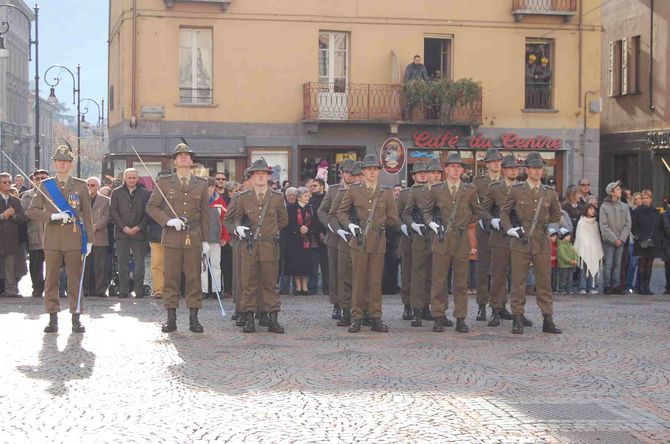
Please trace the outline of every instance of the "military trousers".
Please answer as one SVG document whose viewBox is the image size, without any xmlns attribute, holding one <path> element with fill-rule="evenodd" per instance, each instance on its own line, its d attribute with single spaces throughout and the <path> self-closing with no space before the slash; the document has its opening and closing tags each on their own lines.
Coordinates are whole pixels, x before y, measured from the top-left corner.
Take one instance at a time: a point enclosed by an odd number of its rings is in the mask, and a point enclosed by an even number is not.
<svg viewBox="0 0 670 444">
<path fill-rule="evenodd" d="M 240 272 L 242 279 L 242 285 L 239 309 L 240 312 L 254 312 L 258 310 L 270 313 L 280 310 L 280 305 L 279 288 L 277 279 L 279 270 L 278 259 L 278 246 L 274 244 L 274 258 L 261 257 L 260 246 L 260 241 L 256 241 L 250 252 L 245 246 L 239 245 L 240 255 Z"/>
<path fill-rule="evenodd" d="M 352 309 L 352 261 L 351 250 L 348 244 L 340 240 L 338 250 L 338 281 L 337 288 L 340 308 L 344 309 Z"/>
<path fill-rule="evenodd" d="M 495 309 L 500 309 L 505 306 L 508 300 L 507 295 L 507 284 L 509 269 L 511 261 L 511 253 L 509 248 L 501 247 L 491 247 L 491 278 L 490 301 L 490 306 Z"/>
<path fill-rule="evenodd" d="M 417 235 L 413 235 L 412 239 L 411 256 L 411 261 L 412 265 L 411 272 L 410 295 L 410 304 L 412 309 L 421 309 L 428 306 L 431 300 L 432 263 L 431 238 Z"/>
<path fill-rule="evenodd" d="M 150 242 L 151 256 L 151 263 L 150 265 L 151 269 L 152 289 L 155 297 L 162 297 L 164 286 L 164 256 L 163 247 L 160 242 Z"/>
<path fill-rule="evenodd" d="M 60 311 L 59 294 L 59 280 L 61 265 L 64 261 L 67 278 L 67 296 L 69 305 L 70 313 L 75 313 L 77 306 L 79 287 L 82 271 L 82 253 L 78 250 L 67 251 L 51 250 L 45 250 L 45 262 L 46 266 L 45 287 L 45 295 L 44 297 L 45 309 L 47 313 L 56 313 Z M 83 313 L 83 305 L 84 299 L 81 298 L 80 309 Z"/>
<path fill-rule="evenodd" d="M 382 292 L 381 285 L 384 263 L 384 254 L 371 254 L 362 252 L 355 248 L 351 248 L 352 280 L 351 315 L 352 319 L 363 319 L 366 308 L 370 317 L 375 318 L 381 318 L 382 314 L 381 306 L 382 302 Z"/>
<path fill-rule="evenodd" d="M 490 302 L 490 290 L 493 286 L 489 287 L 492 257 L 491 259 L 490 235 L 477 224 L 476 227 L 477 253 L 477 272 L 476 276 L 477 282 L 477 296 L 476 300 L 479 305 L 484 305 Z"/>
<path fill-rule="evenodd" d="M 233 287 L 232 291 L 233 299 L 235 306 L 235 311 L 239 313 L 241 312 L 241 301 L 242 283 L 242 279 L 240 274 L 241 266 L 241 250 L 243 247 L 239 243 L 235 242 L 231 244 L 232 248 L 232 256 L 233 262 L 232 267 L 233 271 L 232 272 L 234 277 L 233 280 Z"/>
<path fill-rule="evenodd" d="M 178 308 L 180 291 L 181 275 L 183 272 L 185 279 L 185 289 L 184 294 L 187 308 L 202 308 L 202 296 L 200 278 L 202 259 L 202 251 L 200 246 L 197 248 L 173 248 L 164 246 L 164 287 L 163 300 L 165 308 Z"/>
<path fill-rule="evenodd" d="M 338 283 L 340 278 L 338 274 L 338 251 L 337 247 L 333 247 L 327 246 L 328 258 L 328 285 L 330 304 L 339 304 Z"/>
<path fill-rule="evenodd" d="M 553 304 L 551 284 L 551 257 L 549 251 L 538 253 L 532 253 L 529 251 L 521 251 L 515 249 L 511 250 L 512 278 L 511 305 L 513 315 L 523 315 L 526 301 L 526 286 L 529 269 L 532 263 L 535 277 L 536 295 L 536 302 L 544 315 L 553 315 Z"/>
<path fill-rule="evenodd" d="M 401 283 L 400 294 L 403 305 L 410 305 L 411 301 L 410 297 L 411 293 L 412 256 L 411 245 L 411 241 L 409 237 L 403 235 L 400 244 L 401 272 Z"/>
<path fill-rule="evenodd" d="M 454 309 L 453 314 L 455 318 L 465 318 L 467 314 L 467 296 L 466 292 L 467 284 L 467 277 L 469 261 L 469 256 L 458 252 L 460 254 L 444 254 L 433 251 L 432 256 L 431 308 L 431 312 L 434 317 L 439 317 L 444 316 L 448 307 L 448 300 L 445 285 L 450 267 L 453 267 L 453 281 L 452 290 L 454 297 Z"/>
</svg>

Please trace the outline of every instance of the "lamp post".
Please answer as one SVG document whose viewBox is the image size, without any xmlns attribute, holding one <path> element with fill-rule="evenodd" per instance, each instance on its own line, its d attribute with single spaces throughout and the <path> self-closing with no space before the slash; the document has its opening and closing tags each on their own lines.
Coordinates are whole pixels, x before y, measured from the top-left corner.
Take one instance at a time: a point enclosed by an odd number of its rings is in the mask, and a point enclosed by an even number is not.
<svg viewBox="0 0 670 444">
<path fill-rule="evenodd" d="M 77 177 L 80 177 L 81 173 L 81 161 L 80 157 L 81 149 L 81 117 L 80 108 L 81 104 L 80 93 L 80 72 L 81 68 L 79 64 L 76 65 L 76 75 L 69 69 L 62 65 L 54 65 L 49 67 L 45 72 L 45 83 L 50 86 L 50 94 L 48 100 L 51 102 L 56 102 L 55 88 L 60 82 L 60 77 L 64 71 L 69 73 L 73 82 L 73 104 L 77 104 Z M 55 68 L 59 70 L 53 79 L 53 83 L 50 83 L 47 76 L 50 70 Z"/>
<path fill-rule="evenodd" d="M 28 21 L 28 37 L 29 61 L 32 61 L 31 45 L 35 45 L 35 74 L 34 78 L 35 82 L 35 143 L 34 147 L 35 159 L 35 169 L 40 168 L 40 118 L 39 79 L 39 53 L 38 26 L 39 8 L 37 2 L 33 9 L 35 21 L 35 32 L 34 39 L 31 38 L 31 19 L 25 11 L 16 5 L 8 4 L 2 4 L 0 7 L 9 8 L 17 11 Z M 9 57 L 9 52 L 5 49 L 4 40 L 4 35 L 10 30 L 10 23 L 6 20 L 1 23 L 2 29 L 0 29 L 0 57 Z"/>
<path fill-rule="evenodd" d="M 104 144 L 104 124 L 105 118 L 104 111 L 104 99 L 105 98 L 101 99 L 101 104 L 94 100 L 89 98 L 82 98 L 80 102 L 82 103 L 86 102 L 90 102 L 94 104 L 98 109 L 98 120 L 97 127 L 102 129 L 102 132 L 101 139 Z M 88 107 L 84 105 L 84 109 L 81 112 L 80 123 L 86 127 L 87 127 L 88 123 L 85 119 L 85 116 L 88 112 Z"/>
</svg>

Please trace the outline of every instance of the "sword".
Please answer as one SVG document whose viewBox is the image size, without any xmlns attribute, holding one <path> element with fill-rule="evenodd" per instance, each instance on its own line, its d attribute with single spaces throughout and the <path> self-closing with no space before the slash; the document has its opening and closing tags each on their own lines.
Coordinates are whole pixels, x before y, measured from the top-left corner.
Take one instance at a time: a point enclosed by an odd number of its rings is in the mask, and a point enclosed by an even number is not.
<svg viewBox="0 0 670 444">
<path fill-rule="evenodd" d="M 132 144 L 131 148 L 135 153 L 137 157 L 146 171 L 148 176 L 150 177 L 154 185 L 158 190 L 160 194 L 166 203 L 168 207 L 176 217 L 181 219 L 177 213 L 171 205 L 163 191 L 151 173 L 141 157 Z"/>
<path fill-rule="evenodd" d="M 670 167 L 666 161 L 662 156 L 661 159 L 664 165 L 670 174 Z"/>
<path fill-rule="evenodd" d="M 76 315 L 81 313 L 80 308 L 81 298 L 83 290 L 83 282 L 84 278 L 87 255 L 86 253 L 82 254 L 83 258 L 82 263 L 82 270 L 80 278 L 78 295 L 76 311 Z"/>
<path fill-rule="evenodd" d="M 217 279 L 214 277 L 209 256 L 202 254 L 205 258 L 206 262 L 206 266 L 207 268 L 214 287 L 216 296 L 217 296 L 218 302 L 220 306 L 222 316 L 225 318 L 226 313 L 224 308 L 222 302 L 220 295 L 220 291 Z"/>
<path fill-rule="evenodd" d="M 4 151 L 1 152 L 17 170 L 30 182 L 34 189 L 36 189 L 57 211 L 61 213 L 63 212 L 53 201 L 46 193 L 42 191 L 40 187 L 35 184 L 30 178 Z"/>
</svg>

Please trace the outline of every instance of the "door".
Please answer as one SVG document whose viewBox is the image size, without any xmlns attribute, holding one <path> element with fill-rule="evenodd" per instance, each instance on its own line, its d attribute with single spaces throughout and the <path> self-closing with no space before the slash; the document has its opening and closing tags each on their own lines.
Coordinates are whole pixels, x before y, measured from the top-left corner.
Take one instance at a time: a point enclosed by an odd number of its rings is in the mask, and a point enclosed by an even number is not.
<svg viewBox="0 0 670 444">
<path fill-rule="evenodd" d="M 347 101 L 348 87 L 348 34 L 340 32 L 319 32 L 319 91 L 317 96 L 319 113 L 319 119 L 332 120 L 346 120 L 348 116 L 348 105 Z"/>
</svg>

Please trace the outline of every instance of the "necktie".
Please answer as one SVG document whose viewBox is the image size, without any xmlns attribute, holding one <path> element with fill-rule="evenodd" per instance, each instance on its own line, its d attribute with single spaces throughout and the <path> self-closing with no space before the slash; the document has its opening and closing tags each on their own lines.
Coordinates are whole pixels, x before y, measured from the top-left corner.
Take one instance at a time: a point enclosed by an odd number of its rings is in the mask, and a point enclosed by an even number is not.
<svg viewBox="0 0 670 444">
<path fill-rule="evenodd" d="M 457 191 L 457 187 L 454 185 L 453 184 L 450 188 L 451 193 L 452 197 L 455 196 L 455 195 Z"/>
<path fill-rule="evenodd" d="M 374 192 L 374 189 L 372 188 L 368 188 L 369 197 L 370 196 L 372 196 Z"/>
<path fill-rule="evenodd" d="M 258 201 L 261 202 L 262 202 L 264 197 L 264 192 L 263 194 L 262 192 L 258 194 Z"/>
<path fill-rule="evenodd" d="M 180 180 L 182 180 L 182 185 L 185 189 L 187 186 L 187 179 L 188 178 L 184 177 Z"/>
<path fill-rule="evenodd" d="M 537 196 L 538 192 L 538 187 L 534 187 L 533 186 L 532 191 L 533 196 Z"/>
</svg>

